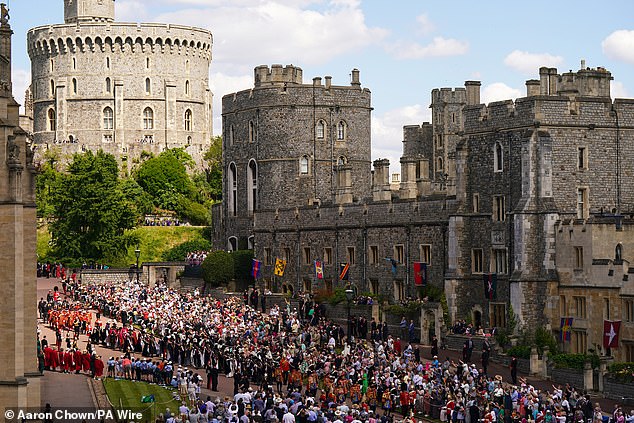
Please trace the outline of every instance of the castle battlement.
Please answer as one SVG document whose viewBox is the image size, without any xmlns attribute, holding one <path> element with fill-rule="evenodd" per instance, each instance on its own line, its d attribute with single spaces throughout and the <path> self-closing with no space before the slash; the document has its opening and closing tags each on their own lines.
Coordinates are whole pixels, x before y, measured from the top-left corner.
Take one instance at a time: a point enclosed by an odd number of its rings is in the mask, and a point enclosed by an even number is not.
<svg viewBox="0 0 634 423">
<path fill-rule="evenodd" d="M 283 66 L 279 64 L 273 64 L 270 69 L 268 66 L 264 65 L 259 66 L 254 69 L 254 86 L 257 87 L 264 85 L 297 84 L 301 85 L 303 82 L 303 72 L 301 68 L 291 65 Z"/>
<path fill-rule="evenodd" d="M 42 26 L 30 29 L 27 36 L 28 52 L 31 57 L 73 53 L 74 52 L 102 52 L 134 52 L 172 54 L 198 56 L 211 61 L 211 49 L 213 40 L 211 32 L 199 28 L 177 25 L 154 23 L 118 23 L 80 22 L 76 24 L 66 24 Z"/>
<path fill-rule="evenodd" d="M 433 88 L 431 97 L 432 101 L 432 104 L 445 102 L 448 103 L 455 103 L 466 102 L 467 90 L 464 88 L 448 88 L 444 87 L 446 88 L 434 89 Z"/>
</svg>

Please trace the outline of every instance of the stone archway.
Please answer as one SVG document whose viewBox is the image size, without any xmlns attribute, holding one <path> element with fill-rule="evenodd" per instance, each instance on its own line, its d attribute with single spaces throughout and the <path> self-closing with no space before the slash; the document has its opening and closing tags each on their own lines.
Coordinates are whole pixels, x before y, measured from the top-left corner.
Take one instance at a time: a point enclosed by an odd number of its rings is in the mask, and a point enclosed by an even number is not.
<svg viewBox="0 0 634 423">
<path fill-rule="evenodd" d="M 472 322 L 473 326 L 476 330 L 483 327 L 483 314 L 482 307 L 479 305 L 475 305 L 472 309 L 471 314 Z"/>
</svg>

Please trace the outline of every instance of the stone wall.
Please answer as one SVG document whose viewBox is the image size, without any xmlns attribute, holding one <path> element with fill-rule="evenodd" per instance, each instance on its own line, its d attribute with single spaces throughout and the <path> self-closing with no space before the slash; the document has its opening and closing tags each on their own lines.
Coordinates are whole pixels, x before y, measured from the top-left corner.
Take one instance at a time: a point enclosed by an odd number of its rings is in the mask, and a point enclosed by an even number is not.
<svg viewBox="0 0 634 423">
<path fill-rule="evenodd" d="M 583 371 L 579 370 L 569 369 L 561 369 L 553 368 L 550 373 L 551 379 L 554 383 L 563 385 L 567 383 L 574 387 L 579 391 L 584 389 L 584 376 Z"/>
<path fill-rule="evenodd" d="M 96 284 L 113 283 L 124 284 L 130 281 L 130 268 L 124 268 L 122 269 L 107 269 L 103 270 L 87 269 L 80 270 L 79 275 L 79 279 L 82 284 Z M 139 282 L 148 284 L 147 273 L 143 268 L 139 274 Z M 136 272 L 132 278 L 136 281 Z"/>
<path fill-rule="evenodd" d="M 634 383 L 628 383 L 618 382 L 617 380 L 609 378 L 604 378 L 604 389 L 603 394 L 607 397 L 620 402 L 622 401 L 624 405 L 634 405 Z"/>
</svg>

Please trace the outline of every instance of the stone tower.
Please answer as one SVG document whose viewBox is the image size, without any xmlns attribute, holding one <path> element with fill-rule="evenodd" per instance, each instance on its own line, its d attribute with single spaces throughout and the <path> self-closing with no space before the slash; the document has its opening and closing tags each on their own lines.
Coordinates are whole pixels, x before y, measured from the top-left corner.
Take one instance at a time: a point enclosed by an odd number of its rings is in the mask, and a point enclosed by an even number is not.
<svg viewBox="0 0 634 423">
<path fill-rule="evenodd" d="M 371 197 L 370 176 L 371 164 L 370 131 L 371 97 L 369 90 L 361 87 L 358 70 L 351 71 L 351 83 L 345 86 L 333 85 L 331 76 L 313 78 L 312 84 L 303 84 L 302 70 L 295 66 L 272 65 L 254 68 L 254 88 L 223 96 L 223 158 L 225 169 L 223 195 L 228 201 L 223 202 L 223 214 L 227 219 L 228 249 L 238 246 L 237 240 L 246 240 L 250 235 L 237 229 L 253 226 L 236 223 L 246 219 L 252 219 L 255 211 L 275 208 L 282 204 L 287 207 L 301 207 L 333 204 L 338 205 L 358 203 L 366 197 Z"/>
<path fill-rule="evenodd" d="M 36 304 L 36 227 L 35 178 L 37 171 L 33 161 L 33 154 L 27 139 L 27 134 L 19 126 L 19 106 L 13 98 L 11 90 L 11 41 L 12 31 L 8 21 L 8 11 L 2 3 L 0 21 L 0 122 L 0 226 L 2 234 L 0 238 L 0 270 L 2 274 L 2 294 L 0 298 L 0 359 L 0 403 L 5 407 L 40 408 L 40 374 L 37 367 Z"/>
<path fill-rule="evenodd" d="M 65 23 L 70 24 L 80 22 L 100 21 L 101 22 L 113 22 L 115 13 L 115 0 L 64 0 L 64 15 Z"/>
<path fill-rule="evenodd" d="M 65 23 L 34 28 L 27 33 L 27 44 L 32 68 L 33 126 L 34 142 L 38 147 L 38 154 L 53 148 L 63 158 L 88 150 L 96 151 L 100 149 L 117 157 L 123 168 L 132 169 L 144 153 L 158 154 L 169 148 L 184 148 L 199 165 L 212 137 L 212 94 L 209 88 L 209 68 L 211 61 L 212 35 L 207 30 L 185 26 L 153 23 L 143 24 L 114 22 L 114 0 L 64 0 Z"/>
</svg>

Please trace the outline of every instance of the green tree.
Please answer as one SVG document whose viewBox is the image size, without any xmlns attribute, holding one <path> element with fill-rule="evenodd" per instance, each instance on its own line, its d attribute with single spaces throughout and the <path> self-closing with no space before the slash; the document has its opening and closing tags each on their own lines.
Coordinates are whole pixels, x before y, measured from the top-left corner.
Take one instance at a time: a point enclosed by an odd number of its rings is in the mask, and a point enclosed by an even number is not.
<svg viewBox="0 0 634 423">
<path fill-rule="evenodd" d="M 226 284 L 234 278 L 234 259 L 232 254 L 221 250 L 217 250 L 208 254 L 202 265 L 203 277 L 204 281 L 214 287 Z"/>
<path fill-rule="evenodd" d="M 59 181 L 60 173 L 58 169 L 60 160 L 60 156 L 58 151 L 52 149 L 46 150 L 43 156 L 43 161 L 40 173 L 36 179 L 36 200 L 37 216 L 41 218 L 49 218 L 53 217 L 54 211 L 54 207 L 52 201 L 52 193 Z"/>
<path fill-rule="evenodd" d="M 163 151 L 159 156 L 148 159 L 141 164 L 136 172 L 135 178 L 139 185 L 154 199 L 155 205 L 167 209 L 174 210 L 179 200 L 178 193 L 191 198 L 195 193 L 193 185 L 187 173 L 185 164 L 186 160 L 185 153 L 181 148 Z"/>
<path fill-rule="evenodd" d="M 218 136 L 212 138 L 210 146 L 203 156 L 206 164 L 205 171 L 205 180 L 208 188 L 209 198 L 215 201 L 219 201 L 222 196 L 222 137 Z"/>
<path fill-rule="evenodd" d="M 154 207 L 152 197 L 146 192 L 143 189 L 133 178 L 126 178 L 121 181 L 121 189 L 126 199 L 135 205 L 136 212 L 134 213 L 141 217 L 145 215 L 150 214 L 154 211 Z"/>
<path fill-rule="evenodd" d="M 68 168 L 68 173 L 60 174 L 59 181 L 52 191 L 55 218 L 50 225 L 54 255 L 59 258 L 76 260 L 83 259 L 100 261 L 112 259 L 126 253 L 129 246 L 134 244 L 136 240 L 126 234 L 126 230 L 133 228 L 138 218 L 135 206 L 123 194 L 118 178 L 118 167 L 115 157 L 100 150 L 95 154 L 90 151 L 82 154 L 75 154 Z"/>
<path fill-rule="evenodd" d="M 163 255 L 163 259 L 166 261 L 182 261 L 186 258 L 188 253 L 198 251 L 209 251 L 211 248 L 211 242 L 207 240 L 201 239 L 197 239 L 193 240 L 187 241 L 176 246 L 167 251 Z"/>
</svg>

